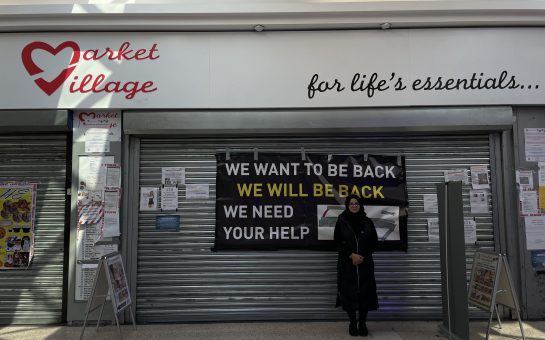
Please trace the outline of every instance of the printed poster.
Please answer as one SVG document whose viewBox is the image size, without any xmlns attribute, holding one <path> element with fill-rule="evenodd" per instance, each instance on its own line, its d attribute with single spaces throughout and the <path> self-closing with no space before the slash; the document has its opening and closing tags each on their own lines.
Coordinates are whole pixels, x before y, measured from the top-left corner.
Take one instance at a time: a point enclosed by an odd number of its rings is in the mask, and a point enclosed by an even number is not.
<svg viewBox="0 0 545 340">
<path fill-rule="evenodd" d="M 105 131 L 107 135 L 105 138 L 108 142 L 121 142 L 121 112 L 117 111 L 75 111 L 73 117 L 73 138 L 74 142 L 84 142 L 93 137 L 88 136 L 88 132 Z"/>
<path fill-rule="evenodd" d="M 186 184 L 186 199 L 209 199 L 209 185 L 207 184 Z"/>
<path fill-rule="evenodd" d="M 472 276 L 469 283 L 469 291 L 468 297 L 469 303 L 484 310 L 490 310 L 492 302 L 492 297 L 495 283 L 498 260 L 498 256 L 494 254 L 490 254 L 485 252 L 477 251 L 475 254 L 473 263 Z"/>
<path fill-rule="evenodd" d="M 113 290 L 114 301 L 111 301 L 114 305 L 116 312 L 120 312 L 131 303 L 130 295 L 123 264 L 122 259 L 120 254 L 108 257 L 107 258 L 106 263 L 112 290 Z"/>
<path fill-rule="evenodd" d="M 0 183 L 0 269 L 24 269 L 28 267 L 33 256 L 34 244 L 34 233 L 36 194 L 36 184 L 18 183 Z"/>
<path fill-rule="evenodd" d="M 488 190 L 470 190 L 470 202 L 471 214 L 489 213 L 488 204 Z"/>
<path fill-rule="evenodd" d="M 527 162 L 545 162 L 545 128 L 524 128 L 525 142 L 525 154 Z"/>
<path fill-rule="evenodd" d="M 438 213 L 438 204 L 437 195 L 435 194 L 424 194 L 423 197 L 424 212 L 427 213 Z"/>
<path fill-rule="evenodd" d="M 526 216 L 525 219 L 525 224 L 527 247 L 528 250 L 545 250 L 545 216 Z"/>
<path fill-rule="evenodd" d="M 450 182 L 459 181 L 463 183 L 464 184 L 469 184 L 469 179 L 467 173 L 467 169 L 452 169 L 450 170 L 445 170 L 444 173 L 444 178 L 445 182 Z"/>
<path fill-rule="evenodd" d="M 531 170 L 517 170 L 516 173 L 516 182 L 518 186 L 519 190 L 532 190 L 534 189 L 533 178 L 533 171 Z"/>
<path fill-rule="evenodd" d="M 276 154 L 260 153 L 257 161 L 253 153 L 232 155 L 228 160 L 224 153 L 217 154 L 216 194 L 216 220 L 215 249 L 303 249 L 330 250 L 334 247 L 332 230 L 348 194 L 356 194 L 363 198 L 367 215 L 373 220 L 379 239 L 378 248 L 382 250 L 405 250 L 407 245 L 407 223 L 408 201 L 405 173 L 404 158 L 396 156 L 370 155 L 337 155 L 317 154 L 308 155 L 303 161 L 300 154 Z"/>
<path fill-rule="evenodd" d="M 162 170 L 162 184 L 165 185 L 176 185 L 185 184 L 185 168 L 183 167 L 163 167 Z"/>
<path fill-rule="evenodd" d="M 178 208 L 178 187 L 176 186 L 164 186 L 161 190 L 161 210 L 164 211 L 176 211 Z"/>
<path fill-rule="evenodd" d="M 471 166 L 470 168 L 471 172 L 471 176 L 472 186 L 473 189 L 489 189 L 490 185 L 488 175 L 488 170 L 487 166 Z"/>
<path fill-rule="evenodd" d="M 157 210 L 158 208 L 158 188 L 156 187 L 141 187 L 140 190 L 140 211 L 150 211 Z"/>
<path fill-rule="evenodd" d="M 439 242 L 440 239 L 439 234 L 439 218 L 429 218 L 427 219 L 428 229 L 428 241 L 431 242 Z"/>
</svg>

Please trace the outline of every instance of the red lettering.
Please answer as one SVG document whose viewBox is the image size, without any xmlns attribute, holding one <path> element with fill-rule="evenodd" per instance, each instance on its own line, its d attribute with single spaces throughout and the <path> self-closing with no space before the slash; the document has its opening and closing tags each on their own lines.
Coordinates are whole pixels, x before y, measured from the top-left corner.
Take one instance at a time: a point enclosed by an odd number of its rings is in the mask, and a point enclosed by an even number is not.
<svg viewBox="0 0 545 340">
<path fill-rule="evenodd" d="M 99 93 L 103 92 L 110 93 L 126 93 L 125 98 L 131 100 L 140 92 L 145 93 L 153 92 L 157 90 L 157 87 L 154 87 L 153 81 L 147 81 L 141 84 L 139 81 L 129 81 L 123 84 L 119 81 L 111 81 L 105 82 L 106 75 L 100 73 L 93 81 L 93 75 L 87 73 L 78 85 L 78 76 L 74 76 L 74 80 L 70 85 L 69 89 L 70 93 L 90 93 L 88 92 Z M 117 117 L 117 114 L 101 113 L 96 117 L 103 118 L 112 118 Z M 90 84 L 91 84 L 90 88 L 85 88 Z"/>
<path fill-rule="evenodd" d="M 135 51 L 132 49 L 130 49 L 131 45 L 130 42 L 125 41 L 127 42 L 123 42 L 117 51 L 108 47 L 101 54 L 99 49 L 93 49 L 87 50 L 83 52 L 83 59 L 87 61 L 96 61 L 105 58 L 109 60 L 116 60 L 120 61 L 125 60 L 144 60 L 148 59 L 153 60 L 158 59 L 160 56 L 154 52 L 158 52 L 157 43 L 153 44 L 150 49 L 142 48 Z"/>
</svg>

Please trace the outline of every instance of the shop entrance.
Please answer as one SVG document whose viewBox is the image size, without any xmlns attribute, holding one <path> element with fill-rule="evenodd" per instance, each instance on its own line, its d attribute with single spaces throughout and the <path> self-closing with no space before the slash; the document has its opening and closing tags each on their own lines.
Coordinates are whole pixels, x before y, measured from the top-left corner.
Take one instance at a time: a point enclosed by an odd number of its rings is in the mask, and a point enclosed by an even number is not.
<svg viewBox="0 0 545 340">
<path fill-rule="evenodd" d="M 250 320 L 333 320 L 346 318 L 342 310 L 334 308 L 336 292 L 336 253 L 312 251 L 210 251 L 214 244 L 216 153 L 229 151 L 234 152 L 300 153 L 302 148 L 308 153 L 402 155 L 406 157 L 407 185 L 409 199 L 408 230 L 408 251 L 379 252 L 375 258 L 380 310 L 370 314 L 370 319 L 440 319 L 442 306 L 439 243 L 428 240 L 428 219 L 438 215 L 423 211 L 423 194 L 436 194 L 436 184 L 444 181 L 444 171 L 485 165 L 494 187 L 497 160 L 491 150 L 498 147 L 498 135 L 484 133 L 460 135 L 361 135 L 317 137 L 215 138 L 131 138 L 132 162 L 129 166 L 136 177 L 129 180 L 138 187 L 161 187 L 162 167 L 185 167 L 186 184 L 209 184 L 209 199 L 187 200 L 184 184 L 178 187 L 178 212 L 138 211 L 138 206 L 130 207 L 138 224 L 136 284 L 136 310 L 138 322 L 172 322 Z M 486 213 L 470 213 L 470 183 L 464 186 L 464 218 L 475 220 L 477 243 L 466 245 L 466 261 L 469 271 L 474 250 L 482 247 L 493 250 L 497 246 L 496 213 L 493 209 L 496 195 L 493 189 L 488 197 Z M 180 215 L 180 231 L 168 232 L 156 228 L 156 216 L 173 214 Z M 482 316 L 478 310 L 470 310 L 470 317 Z"/>
</svg>

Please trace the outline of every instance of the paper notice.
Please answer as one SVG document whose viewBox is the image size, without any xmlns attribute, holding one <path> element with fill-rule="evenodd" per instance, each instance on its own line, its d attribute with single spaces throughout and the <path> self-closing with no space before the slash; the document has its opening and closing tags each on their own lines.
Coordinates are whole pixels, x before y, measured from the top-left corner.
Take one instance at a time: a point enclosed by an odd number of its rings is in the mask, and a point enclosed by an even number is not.
<svg viewBox="0 0 545 340">
<path fill-rule="evenodd" d="M 174 185 L 185 184 L 185 168 L 183 167 L 166 167 L 162 168 L 162 184 L 165 185 Z"/>
<path fill-rule="evenodd" d="M 424 212 L 427 213 L 438 213 L 438 206 L 437 195 L 433 194 L 424 194 L 423 196 Z"/>
<path fill-rule="evenodd" d="M 429 218 L 427 219 L 428 225 L 428 241 L 431 242 L 439 242 L 439 219 L 437 218 Z"/>
<path fill-rule="evenodd" d="M 105 255 L 118 251 L 118 245 L 116 244 L 101 244 L 99 245 L 95 245 L 94 248 L 95 253 L 98 259 Z"/>
<path fill-rule="evenodd" d="M 141 187 L 140 190 L 140 210 L 142 211 L 146 211 L 157 210 L 158 188 L 156 187 Z"/>
<path fill-rule="evenodd" d="M 77 249 L 76 251 L 77 255 L 76 260 L 92 260 L 97 259 L 94 253 L 94 245 L 95 241 L 99 236 L 101 224 L 94 224 L 92 225 L 87 225 L 84 227 L 77 230 L 77 241 L 76 245 Z"/>
<path fill-rule="evenodd" d="M 520 207 L 521 215 L 524 216 L 534 215 L 539 213 L 538 206 L 537 191 L 533 190 L 528 190 L 519 192 L 520 202 Z"/>
<path fill-rule="evenodd" d="M 464 229 L 465 243 L 468 244 L 474 244 L 477 242 L 476 229 L 477 231 L 476 225 L 476 221 L 473 219 L 464 219 Z"/>
<path fill-rule="evenodd" d="M 178 187 L 174 186 L 164 186 L 161 190 L 161 210 L 166 211 L 176 211 L 178 207 Z"/>
<path fill-rule="evenodd" d="M 187 184 L 186 187 L 186 199 L 209 199 L 209 185 L 207 184 Z"/>
<path fill-rule="evenodd" d="M 108 129 L 98 128 L 91 128 L 86 131 L 85 136 L 85 153 L 104 153 L 110 151 L 110 144 L 108 140 Z"/>
<path fill-rule="evenodd" d="M 470 168 L 471 172 L 472 188 L 475 189 L 486 189 L 490 188 L 489 180 L 488 175 L 488 171 L 487 166 L 471 166 Z"/>
<path fill-rule="evenodd" d="M 106 170 L 106 186 L 109 187 L 113 187 L 117 188 L 121 187 L 121 168 L 119 164 L 105 164 Z"/>
<path fill-rule="evenodd" d="M 104 207 L 106 211 L 113 211 L 115 212 L 119 210 L 120 194 L 120 190 L 117 188 L 109 188 L 104 191 Z"/>
<path fill-rule="evenodd" d="M 118 236 L 120 235 L 119 212 L 117 211 L 105 211 L 104 216 L 104 221 L 102 233 L 101 237 L 111 237 Z"/>
<path fill-rule="evenodd" d="M 516 181 L 520 190 L 532 190 L 534 189 L 533 178 L 533 171 L 531 170 L 517 170 L 516 173 Z"/>
<path fill-rule="evenodd" d="M 450 169 L 452 170 L 448 170 L 444 171 L 444 174 L 445 182 L 449 182 L 460 181 L 465 184 L 469 184 L 469 179 L 467 173 L 467 169 Z"/>
<path fill-rule="evenodd" d="M 489 212 L 488 205 L 488 191 L 486 190 L 470 190 L 470 201 L 471 213 L 474 214 L 488 213 Z"/>
<path fill-rule="evenodd" d="M 536 162 L 545 161 L 545 128 L 524 128 L 525 136 L 525 154 L 527 162 Z"/>
<path fill-rule="evenodd" d="M 78 190 L 102 190 L 106 184 L 106 167 L 103 165 L 115 162 L 113 156 L 79 156 L 79 164 L 78 175 L 79 181 Z"/>
<path fill-rule="evenodd" d="M 91 131 L 91 133 L 96 130 L 104 130 L 108 132 L 107 141 L 121 141 L 121 111 L 75 111 L 73 115 L 73 138 L 74 142 L 83 142 L 87 137 L 88 132 Z"/>
<path fill-rule="evenodd" d="M 530 250 L 538 250 L 545 249 L 545 216 L 531 216 L 529 217 L 525 217 L 525 225 L 526 231 L 527 249 Z"/>
<path fill-rule="evenodd" d="M 84 264 L 76 263 L 76 276 L 75 299 L 81 301 L 87 300 L 91 293 L 93 286 L 95 274 L 98 264 L 91 264 L 93 263 Z"/>
</svg>

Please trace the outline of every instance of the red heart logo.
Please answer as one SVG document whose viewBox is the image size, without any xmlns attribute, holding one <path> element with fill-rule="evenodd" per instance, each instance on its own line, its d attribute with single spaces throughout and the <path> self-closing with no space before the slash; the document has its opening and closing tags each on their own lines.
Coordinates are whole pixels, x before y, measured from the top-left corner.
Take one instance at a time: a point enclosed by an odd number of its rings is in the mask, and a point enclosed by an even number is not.
<svg viewBox="0 0 545 340">
<path fill-rule="evenodd" d="M 29 44 L 22 49 L 22 58 L 23 64 L 29 74 L 33 76 L 44 71 L 32 60 L 32 57 L 33 50 L 40 49 L 55 55 L 66 48 L 72 49 L 73 53 L 69 65 L 73 65 L 62 70 L 53 80 L 49 82 L 42 78 L 35 79 L 35 83 L 49 96 L 56 91 L 69 76 L 73 72 L 80 57 L 80 50 L 78 44 L 72 41 L 68 41 L 61 43 L 58 47 L 54 48 L 45 42 L 37 41 Z"/>
<path fill-rule="evenodd" d="M 79 118 L 81 122 L 85 125 L 85 122 L 86 118 L 84 117 L 89 117 L 93 119 L 94 119 L 96 115 L 95 114 L 94 112 L 86 113 L 87 112 L 82 112 L 79 114 Z"/>
</svg>

